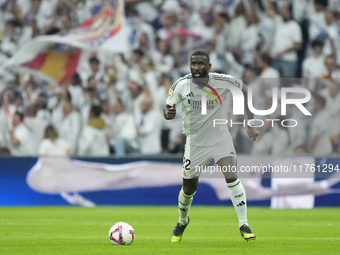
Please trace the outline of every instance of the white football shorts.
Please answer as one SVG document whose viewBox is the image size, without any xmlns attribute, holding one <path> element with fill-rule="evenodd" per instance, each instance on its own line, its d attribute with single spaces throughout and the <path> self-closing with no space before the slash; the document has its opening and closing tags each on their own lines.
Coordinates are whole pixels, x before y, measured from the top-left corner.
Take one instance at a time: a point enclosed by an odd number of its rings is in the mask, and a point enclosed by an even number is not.
<svg viewBox="0 0 340 255">
<path fill-rule="evenodd" d="M 208 165 L 213 158 L 216 164 L 221 158 L 231 156 L 237 158 L 236 151 L 234 147 L 233 140 L 229 138 L 223 140 L 217 144 L 212 146 L 200 146 L 190 145 L 190 140 L 188 137 L 185 147 L 183 162 L 183 171 L 182 177 L 185 179 L 190 179 L 201 176 L 199 170 Z"/>
</svg>

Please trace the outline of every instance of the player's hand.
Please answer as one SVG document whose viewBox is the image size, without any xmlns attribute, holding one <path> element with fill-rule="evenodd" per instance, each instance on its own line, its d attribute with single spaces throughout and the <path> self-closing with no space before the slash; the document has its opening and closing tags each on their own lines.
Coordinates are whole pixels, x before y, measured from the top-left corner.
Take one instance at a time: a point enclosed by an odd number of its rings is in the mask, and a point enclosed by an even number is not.
<svg viewBox="0 0 340 255">
<path fill-rule="evenodd" d="M 248 137 L 249 137 L 251 141 L 255 141 L 257 138 L 259 134 L 259 132 L 253 127 L 248 126 L 247 131 Z"/>
<path fill-rule="evenodd" d="M 176 104 L 172 104 L 174 105 L 171 107 L 168 105 L 164 108 L 163 112 L 164 114 L 164 118 L 168 120 L 171 120 L 175 118 L 176 114 Z"/>
</svg>

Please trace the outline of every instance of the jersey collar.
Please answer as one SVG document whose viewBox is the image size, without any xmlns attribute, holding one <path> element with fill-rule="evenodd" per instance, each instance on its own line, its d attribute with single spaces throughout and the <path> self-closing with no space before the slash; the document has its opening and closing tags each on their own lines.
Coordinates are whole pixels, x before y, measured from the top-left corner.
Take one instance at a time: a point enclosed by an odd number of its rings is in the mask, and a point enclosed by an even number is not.
<svg viewBox="0 0 340 255">
<path fill-rule="evenodd" d="M 211 75 L 212 74 L 208 73 L 208 77 L 209 77 L 207 86 L 208 85 L 212 84 L 211 83 L 211 78 L 212 80 Z M 193 78 L 192 77 L 192 82 L 193 82 L 196 88 L 200 88 L 200 86 L 199 86 L 195 83 Z"/>
</svg>

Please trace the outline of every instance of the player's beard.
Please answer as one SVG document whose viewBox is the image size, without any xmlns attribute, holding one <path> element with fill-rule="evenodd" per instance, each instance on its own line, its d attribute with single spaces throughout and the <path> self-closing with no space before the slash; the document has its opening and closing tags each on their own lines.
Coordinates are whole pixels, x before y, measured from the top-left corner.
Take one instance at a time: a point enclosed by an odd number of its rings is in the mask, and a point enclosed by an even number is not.
<svg viewBox="0 0 340 255">
<path fill-rule="evenodd" d="M 197 73 L 191 72 L 192 74 L 193 79 L 197 81 L 199 81 L 199 79 L 207 78 L 208 76 L 208 71 L 206 70 L 201 71 L 203 72 L 195 72 Z M 197 77 L 194 75 L 199 74 L 201 75 Z"/>
</svg>

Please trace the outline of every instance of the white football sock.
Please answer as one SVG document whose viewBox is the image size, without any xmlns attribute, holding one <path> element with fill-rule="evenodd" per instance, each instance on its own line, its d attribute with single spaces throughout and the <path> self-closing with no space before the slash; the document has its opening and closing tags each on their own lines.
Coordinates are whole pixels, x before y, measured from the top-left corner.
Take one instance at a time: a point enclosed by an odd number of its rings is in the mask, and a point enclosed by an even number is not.
<svg viewBox="0 0 340 255">
<path fill-rule="evenodd" d="M 230 190 L 231 200 L 236 211 L 239 221 L 239 227 L 240 227 L 244 224 L 248 225 L 247 218 L 247 209 L 246 194 L 244 188 L 239 179 L 235 180 L 237 181 L 231 183 L 227 183 L 228 186 Z"/>
<path fill-rule="evenodd" d="M 194 194 L 190 196 L 185 195 L 185 194 L 183 191 L 183 189 L 181 189 L 178 199 L 179 213 L 179 223 L 183 224 L 181 225 L 185 225 L 188 223 L 188 219 L 187 217 L 189 213 L 190 208 L 193 198 Z"/>
</svg>

